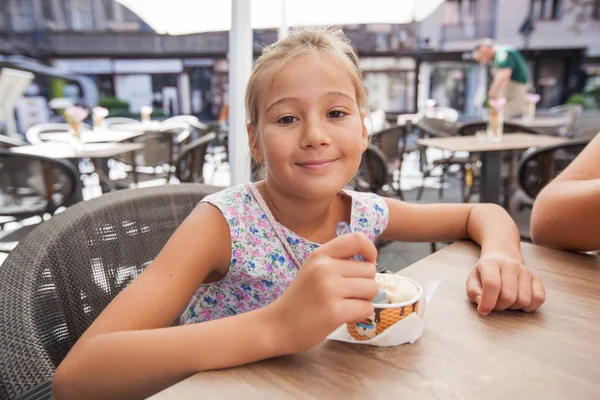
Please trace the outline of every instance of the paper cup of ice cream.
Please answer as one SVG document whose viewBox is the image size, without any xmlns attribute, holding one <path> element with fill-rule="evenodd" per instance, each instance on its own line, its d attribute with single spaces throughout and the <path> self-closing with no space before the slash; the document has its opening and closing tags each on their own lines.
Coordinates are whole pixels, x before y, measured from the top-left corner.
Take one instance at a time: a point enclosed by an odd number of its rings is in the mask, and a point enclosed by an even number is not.
<svg viewBox="0 0 600 400">
<path fill-rule="evenodd" d="M 381 291 L 374 300 L 374 309 L 372 314 L 364 320 L 356 323 L 348 323 L 347 326 L 348 333 L 355 339 L 360 341 L 372 339 L 399 321 L 405 318 L 412 313 L 418 313 L 423 291 L 420 285 L 414 281 L 398 275 L 390 274 L 376 274 L 376 281 Z"/>
</svg>

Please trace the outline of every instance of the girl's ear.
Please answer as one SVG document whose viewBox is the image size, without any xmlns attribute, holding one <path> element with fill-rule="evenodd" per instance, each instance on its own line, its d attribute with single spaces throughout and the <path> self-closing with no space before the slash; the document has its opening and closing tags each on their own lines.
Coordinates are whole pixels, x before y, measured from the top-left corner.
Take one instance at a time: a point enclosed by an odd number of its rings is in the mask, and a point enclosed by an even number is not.
<svg viewBox="0 0 600 400">
<path fill-rule="evenodd" d="M 258 163 L 263 163 L 262 153 L 260 147 L 259 139 L 258 137 L 258 133 L 255 128 L 253 124 L 247 124 L 248 142 L 252 157 Z"/>
</svg>

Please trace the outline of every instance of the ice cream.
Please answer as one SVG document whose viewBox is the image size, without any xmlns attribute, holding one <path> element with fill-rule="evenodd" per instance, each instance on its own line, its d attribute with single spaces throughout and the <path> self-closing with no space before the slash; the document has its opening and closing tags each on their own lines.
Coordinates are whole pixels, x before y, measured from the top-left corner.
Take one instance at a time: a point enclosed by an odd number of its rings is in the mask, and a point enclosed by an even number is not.
<svg viewBox="0 0 600 400">
<path fill-rule="evenodd" d="M 380 290 L 372 302 L 375 304 L 393 304 L 406 302 L 414 299 L 414 297 L 418 294 L 418 290 L 411 281 L 402 278 L 397 276 L 382 274 L 377 274 L 376 280 Z"/>
</svg>

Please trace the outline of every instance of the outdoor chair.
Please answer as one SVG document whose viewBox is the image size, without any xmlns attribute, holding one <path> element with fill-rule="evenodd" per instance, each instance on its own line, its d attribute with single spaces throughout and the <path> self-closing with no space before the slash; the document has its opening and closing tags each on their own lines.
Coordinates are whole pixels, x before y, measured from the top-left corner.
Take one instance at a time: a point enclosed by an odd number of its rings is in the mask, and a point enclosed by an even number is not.
<svg viewBox="0 0 600 400">
<path fill-rule="evenodd" d="M 82 187 L 79 172 L 71 163 L 61 160 L 32 155 L 15 153 L 5 150 L 0 150 L 0 217 L 9 217 L 1 224 L 18 221 L 37 216 L 42 218 L 52 215 L 61 207 L 68 207 L 82 200 Z M 0 235 L 0 251 L 10 252 L 17 244 L 35 225 L 30 224 L 11 231 L 3 231 Z"/>
<path fill-rule="evenodd" d="M 371 192 L 375 193 L 382 190 L 384 186 L 388 181 L 388 160 L 380 149 L 375 146 L 370 144 L 362 156 L 360 166 L 351 183 L 351 185 L 356 191 Z"/>
<path fill-rule="evenodd" d="M 401 199 L 403 198 L 401 187 L 401 171 L 403 159 L 407 146 L 407 127 L 404 125 L 396 125 L 381 131 L 373 133 L 370 137 L 371 143 L 377 147 L 381 151 L 388 161 L 388 181 Z"/>
<path fill-rule="evenodd" d="M 521 161 L 518 168 L 518 184 L 520 188 L 525 194 L 528 200 L 525 204 L 521 204 L 521 208 L 527 207 L 532 205 L 537 196 L 546 185 L 568 167 L 569 164 L 577 157 L 590 141 L 589 139 L 583 139 L 536 149 L 526 154 Z"/>
<path fill-rule="evenodd" d="M 203 168 L 205 164 L 207 151 L 209 143 L 216 139 L 217 135 L 213 132 L 205 134 L 191 143 L 183 147 L 178 157 L 175 162 L 175 175 L 179 182 L 187 182 L 204 183 Z"/>
<path fill-rule="evenodd" d="M 432 171 L 437 167 L 441 167 L 442 171 L 440 175 L 440 184 L 438 193 L 438 197 L 442 200 L 444 189 L 444 182 L 447 176 L 449 168 L 454 165 L 459 165 L 461 172 L 461 176 L 464 177 L 465 165 L 469 162 L 468 157 L 457 156 L 453 153 L 446 155 L 439 159 L 433 160 L 430 164 L 427 160 L 426 147 L 421 147 L 420 151 L 421 169 L 423 175 L 422 184 L 417 194 L 417 200 L 421 200 L 424 192 L 425 184 L 425 179 L 430 176 Z M 455 121 L 438 118 L 433 118 L 424 116 L 419 119 L 416 125 L 421 132 L 421 137 L 439 138 L 442 137 L 451 137 L 456 135 L 457 125 Z"/>
<path fill-rule="evenodd" d="M 57 367 L 78 339 L 116 295 L 137 277 L 154 259 L 170 237 L 201 199 L 220 189 L 198 184 L 180 184 L 113 192 L 73 206 L 40 225 L 24 239 L 0 266 L 0 331 L 2 338 L 0 349 L 0 399 L 13 399 L 27 391 L 38 399 L 50 399 L 50 382 Z"/>
</svg>

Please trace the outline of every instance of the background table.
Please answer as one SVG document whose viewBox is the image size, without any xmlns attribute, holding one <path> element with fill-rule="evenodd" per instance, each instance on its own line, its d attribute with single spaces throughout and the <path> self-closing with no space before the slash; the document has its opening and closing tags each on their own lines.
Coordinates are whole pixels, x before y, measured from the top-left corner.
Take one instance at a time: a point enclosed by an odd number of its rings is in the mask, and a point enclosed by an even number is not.
<svg viewBox="0 0 600 400">
<path fill-rule="evenodd" d="M 138 183 L 137 173 L 135 167 L 135 151 L 143 149 L 144 143 L 84 143 L 79 149 L 66 143 L 54 142 L 43 143 L 43 144 L 15 147 L 10 149 L 11 152 L 30 154 L 60 159 L 72 159 L 89 158 L 93 163 L 95 170 L 99 177 L 101 186 L 103 192 L 118 188 L 115 184 L 109 177 L 107 159 L 118 155 L 131 153 L 131 161 L 134 166 L 132 171 L 134 183 Z"/>
<path fill-rule="evenodd" d="M 124 130 L 112 129 L 100 127 L 101 128 L 96 128 L 92 131 L 85 131 L 81 132 L 81 141 L 84 143 L 95 143 L 118 142 L 128 141 L 137 137 L 144 135 L 145 131 Z M 40 134 L 40 139 L 51 142 L 65 142 L 69 143 L 74 141 L 73 133 L 68 132 L 63 133 L 58 133 Z"/>
<path fill-rule="evenodd" d="M 481 153 L 481 159 L 482 163 L 480 183 L 480 202 L 500 204 L 501 172 L 502 151 L 506 151 L 523 150 L 532 147 L 541 147 L 563 143 L 569 139 L 553 136 L 518 133 L 511 134 L 503 134 L 501 143 L 493 143 L 483 140 L 476 136 L 468 136 L 441 138 L 419 139 L 417 143 L 425 146 L 437 148 L 454 152 L 461 151 L 472 153 Z"/>
<path fill-rule="evenodd" d="M 74 147 L 68 144 L 58 143 L 43 143 L 43 144 L 23 146 L 12 148 L 9 150 L 16 153 L 30 154 L 54 158 L 66 159 L 79 158 L 108 158 L 142 149 L 144 145 L 140 143 L 99 143 L 83 144 L 81 148 Z"/>
<path fill-rule="evenodd" d="M 464 400 L 569 399 L 597 399 L 600 392 L 600 257 L 558 251 L 527 244 L 522 245 L 526 264 L 537 272 L 547 287 L 547 301 L 538 312 L 532 314 L 510 311 L 492 314 L 486 317 L 479 316 L 466 296 L 465 283 L 468 274 L 478 259 L 479 248 L 470 242 L 458 242 L 439 251 L 399 273 L 421 282 L 441 278 L 442 283 L 425 312 L 425 330 L 422 338 L 414 344 L 390 348 L 380 348 L 327 341 L 305 353 L 268 360 L 237 368 L 199 373 L 150 398 L 154 400 L 207 398 L 212 399 L 280 399 L 295 398 L 318 399 L 460 399 Z"/>
</svg>

